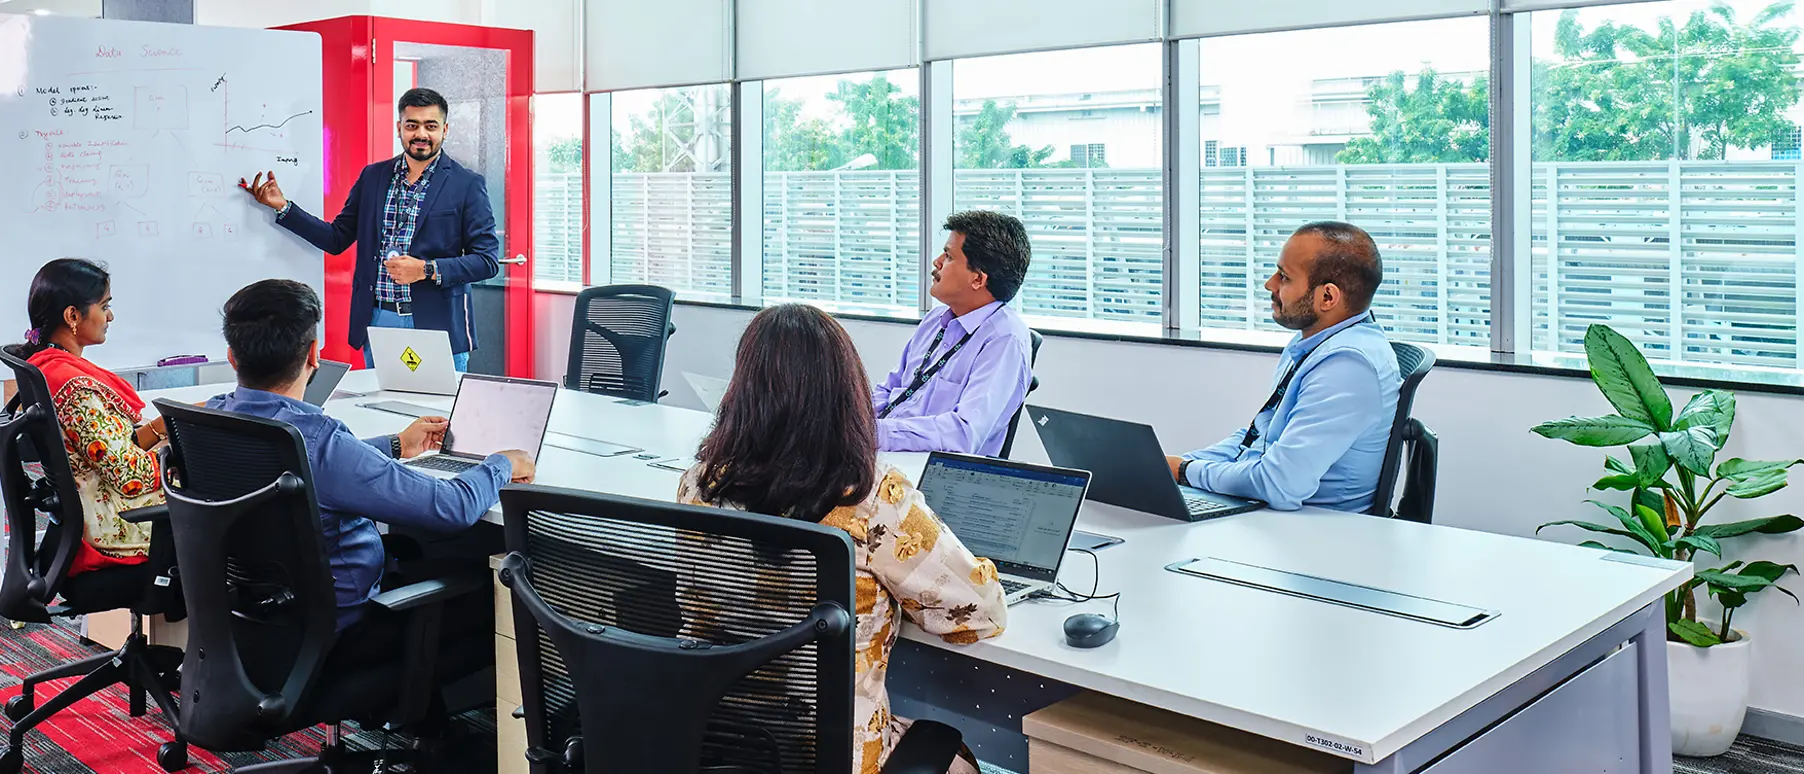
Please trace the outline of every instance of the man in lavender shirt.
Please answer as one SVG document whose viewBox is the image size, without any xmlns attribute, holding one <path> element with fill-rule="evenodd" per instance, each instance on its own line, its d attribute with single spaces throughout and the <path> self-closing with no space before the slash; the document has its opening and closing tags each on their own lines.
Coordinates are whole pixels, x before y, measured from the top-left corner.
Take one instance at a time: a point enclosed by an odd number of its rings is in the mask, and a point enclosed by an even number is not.
<svg viewBox="0 0 1804 774">
<path fill-rule="evenodd" d="M 1018 219 L 992 211 L 970 211 L 953 214 L 943 228 L 949 233 L 943 252 L 934 262 L 930 292 L 940 304 L 923 319 L 904 351 L 899 366 L 872 390 L 878 418 L 879 449 L 886 451 L 942 451 L 991 455 L 999 454 L 1011 419 L 1024 400 L 1031 380 L 1029 329 L 1011 302 L 1028 273 L 1031 251 L 1025 228 Z"/>
</svg>

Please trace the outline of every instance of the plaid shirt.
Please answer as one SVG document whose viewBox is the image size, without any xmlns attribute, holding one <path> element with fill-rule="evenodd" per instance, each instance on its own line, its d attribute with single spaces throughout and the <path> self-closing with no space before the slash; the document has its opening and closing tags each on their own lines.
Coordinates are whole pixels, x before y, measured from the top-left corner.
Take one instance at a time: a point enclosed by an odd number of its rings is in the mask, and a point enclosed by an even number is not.
<svg viewBox="0 0 1804 774">
<path fill-rule="evenodd" d="M 424 171 L 417 182 L 411 185 L 407 183 L 408 168 L 405 157 L 397 159 L 384 204 L 382 242 L 375 256 L 378 262 L 375 294 L 377 302 L 411 302 L 410 286 L 396 282 L 387 271 L 385 261 L 390 252 L 408 255 L 417 223 L 431 177 L 436 168 L 441 152 Z"/>
</svg>

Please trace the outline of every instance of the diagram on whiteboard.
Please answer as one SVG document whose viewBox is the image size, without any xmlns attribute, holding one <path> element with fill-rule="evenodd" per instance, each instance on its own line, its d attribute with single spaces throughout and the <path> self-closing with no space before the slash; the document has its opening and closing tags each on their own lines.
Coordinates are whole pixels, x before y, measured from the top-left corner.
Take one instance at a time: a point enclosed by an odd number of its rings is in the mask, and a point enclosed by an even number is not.
<svg viewBox="0 0 1804 774">
<path fill-rule="evenodd" d="M 107 364 L 140 364 L 172 353 L 223 353 L 217 334 L 218 305 L 242 284 L 273 276 L 300 279 L 319 289 L 324 280 L 320 253 L 273 223 L 268 212 L 238 188 L 235 181 L 254 172 L 280 169 L 288 198 L 316 214 L 322 210 L 322 94 L 318 74 L 320 57 L 318 37 L 308 33 L 227 29 L 67 18 L 0 15 L 0 164 L 18 172 L 0 183 L 0 227 L 7 227 L 9 250 L 0 259 L 0 288 L 24 288 L 38 265 L 55 257 L 78 256 L 106 261 L 113 275 L 120 323 L 105 348 Z M 0 290 L 0 332 L 23 319 L 23 294 Z M 170 288 L 185 288 L 188 304 L 160 305 L 157 297 Z M 281 68 L 249 67 L 242 63 L 281 61 Z M 22 51 L 22 67 L 11 62 Z"/>
</svg>

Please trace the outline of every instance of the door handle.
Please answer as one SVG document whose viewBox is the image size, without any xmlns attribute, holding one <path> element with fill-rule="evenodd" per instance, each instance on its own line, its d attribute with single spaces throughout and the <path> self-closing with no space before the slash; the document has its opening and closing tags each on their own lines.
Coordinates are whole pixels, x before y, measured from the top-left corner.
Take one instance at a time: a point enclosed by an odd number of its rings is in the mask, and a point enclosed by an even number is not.
<svg viewBox="0 0 1804 774">
<path fill-rule="evenodd" d="M 523 253 L 512 258 L 504 258 L 497 261 L 502 264 L 517 265 L 524 265 L 527 260 Z"/>
</svg>

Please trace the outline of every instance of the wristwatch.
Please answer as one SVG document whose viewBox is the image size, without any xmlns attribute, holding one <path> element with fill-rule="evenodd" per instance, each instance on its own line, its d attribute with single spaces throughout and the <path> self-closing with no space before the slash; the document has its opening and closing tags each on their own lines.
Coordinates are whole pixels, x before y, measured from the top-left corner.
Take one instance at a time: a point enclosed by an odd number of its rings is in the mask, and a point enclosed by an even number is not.
<svg viewBox="0 0 1804 774">
<path fill-rule="evenodd" d="M 1189 465 L 1195 460 L 1186 458 L 1182 461 L 1178 469 L 1178 475 L 1179 483 L 1188 485 L 1189 481 L 1187 473 Z"/>
<path fill-rule="evenodd" d="M 391 451 L 391 456 L 395 459 L 403 459 L 402 443 L 398 434 L 389 436 Z"/>
<path fill-rule="evenodd" d="M 429 260 L 424 262 L 425 266 L 424 271 L 426 279 L 436 282 L 439 280 L 439 274 L 436 265 L 436 261 Z"/>
</svg>

